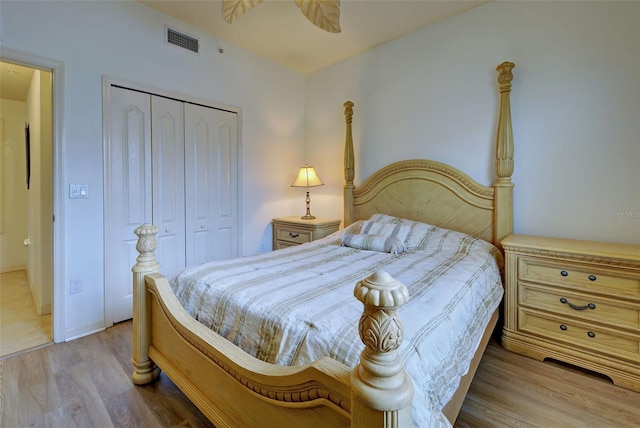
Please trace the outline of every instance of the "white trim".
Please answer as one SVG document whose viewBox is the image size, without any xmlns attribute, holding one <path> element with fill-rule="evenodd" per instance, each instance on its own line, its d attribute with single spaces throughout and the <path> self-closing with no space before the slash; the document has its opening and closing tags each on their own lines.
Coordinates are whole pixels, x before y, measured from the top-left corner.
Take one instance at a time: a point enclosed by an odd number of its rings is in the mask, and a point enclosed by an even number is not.
<svg viewBox="0 0 640 428">
<path fill-rule="evenodd" d="M 80 327 L 68 330 L 67 333 L 70 335 L 64 340 L 67 342 L 81 338 L 96 333 L 100 332 L 106 329 L 98 324 L 94 323 L 93 325 Z"/>
<path fill-rule="evenodd" d="M 60 342 L 65 340 L 65 262 L 64 243 L 65 231 L 63 219 L 64 215 L 64 173 L 62 160 L 64 136 L 64 63 L 59 61 L 38 56 L 9 48 L 3 47 L 0 53 L 0 60 L 4 60 L 34 68 L 44 69 L 52 72 L 52 94 L 53 104 L 52 108 L 53 170 L 53 207 L 52 211 L 57 221 L 53 222 L 52 295 L 53 304 L 52 329 L 54 342 Z"/>
</svg>

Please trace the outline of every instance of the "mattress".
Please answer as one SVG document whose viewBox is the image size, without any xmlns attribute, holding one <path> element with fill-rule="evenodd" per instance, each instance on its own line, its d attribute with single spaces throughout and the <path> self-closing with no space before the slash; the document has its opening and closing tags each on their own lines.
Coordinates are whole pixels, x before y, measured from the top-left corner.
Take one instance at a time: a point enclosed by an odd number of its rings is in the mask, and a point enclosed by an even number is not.
<svg viewBox="0 0 640 428">
<path fill-rule="evenodd" d="M 405 329 L 403 342 L 399 350 L 406 370 L 414 382 L 413 418 L 415 426 L 426 427 L 451 426 L 441 411 L 457 389 L 461 377 L 466 374 L 485 327 L 503 297 L 500 272 L 502 265 L 502 254 L 491 244 L 461 233 L 433 226 L 426 227 L 426 232 L 418 244 L 399 254 L 359 249 L 342 245 L 346 236 L 358 231 L 360 222 L 325 238 L 298 246 L 228 261 L 212 262 L 187 268 L 171 281 L 172 288 L 180 302 L 191 316 L 256 358 L 278 365 L 300 365 L 328 356 L 350 367 L 354 368 L 364 347 L 358 335 L 358 322 L 364 306 L 352 296 L 355 284 L 375 271 L 384 270 L 408 287 L 410 299 L 398 312 Z"/>
</svg>

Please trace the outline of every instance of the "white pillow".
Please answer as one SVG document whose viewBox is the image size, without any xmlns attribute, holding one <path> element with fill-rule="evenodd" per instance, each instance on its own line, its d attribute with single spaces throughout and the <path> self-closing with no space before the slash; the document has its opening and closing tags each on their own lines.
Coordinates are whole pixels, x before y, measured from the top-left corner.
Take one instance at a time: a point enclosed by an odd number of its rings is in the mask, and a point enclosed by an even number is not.
<svg viewBox="0 0 640 428">
<path fill-rule="evenodd" d="M 388 224 L 395 224 L 409 227 L 409 232 L 404 241 L 406 250 L 414 250 L 423 246 L 431 231 L 435 230 L 436 226 L 416 221 L 396 217 L 384 214 L 378 213 L 372 215 L 369 221 Z"/>
</svg>

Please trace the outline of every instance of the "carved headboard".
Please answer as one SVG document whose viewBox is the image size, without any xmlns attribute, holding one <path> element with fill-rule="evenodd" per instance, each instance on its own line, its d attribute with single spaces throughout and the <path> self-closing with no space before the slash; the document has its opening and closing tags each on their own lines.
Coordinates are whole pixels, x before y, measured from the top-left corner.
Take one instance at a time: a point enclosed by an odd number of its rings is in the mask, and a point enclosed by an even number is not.
<svg viewBox="0 0 640 428">
<path fill-rule="evenodd" d="M 513 138 L 510 109 L 510 97 L 513 63 L 506 62 L 496 67 L 499 72 L 500 108 L 496 146 L 496 168 L 497 179 L 491 187 L 481 185 L 466 174 L 451 166 L 436 161 L 416 159 L 393 163 L 377 171 L 357 188 L 354 184 L 354 154 L 351 124 L 354 104 L 348 100 L 345 104 L 346 135 L 345 146 L 344 226 L 348 225 L 357 220 L 366 219 L 376 212 L 423 222 L 463 232 L 490 242 L 500 247 L 500 241 L 513 231 L 513 185 L 511 178 L 513 171 Z"/>
</svg>

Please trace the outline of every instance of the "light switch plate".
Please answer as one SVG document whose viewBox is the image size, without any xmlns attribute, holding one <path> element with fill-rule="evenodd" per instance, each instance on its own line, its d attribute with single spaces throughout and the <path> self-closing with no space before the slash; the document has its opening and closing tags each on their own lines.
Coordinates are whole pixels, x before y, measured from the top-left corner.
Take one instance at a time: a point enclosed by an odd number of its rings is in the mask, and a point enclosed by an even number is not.
<svg viewBox="0 0 640 428">
<path fill-rule="evenodd" d="M 69 199 L 89 199 L 88 184 L 69 184 Z"/>
</svg>

